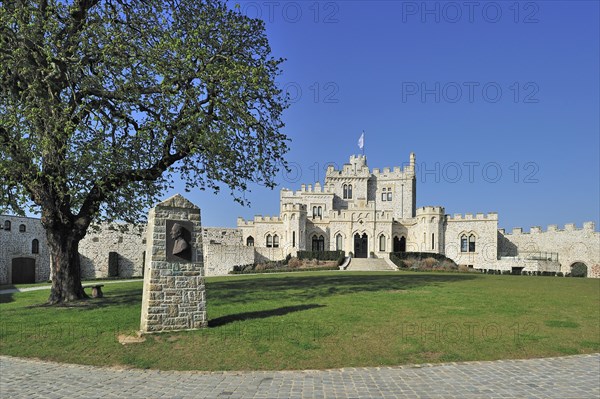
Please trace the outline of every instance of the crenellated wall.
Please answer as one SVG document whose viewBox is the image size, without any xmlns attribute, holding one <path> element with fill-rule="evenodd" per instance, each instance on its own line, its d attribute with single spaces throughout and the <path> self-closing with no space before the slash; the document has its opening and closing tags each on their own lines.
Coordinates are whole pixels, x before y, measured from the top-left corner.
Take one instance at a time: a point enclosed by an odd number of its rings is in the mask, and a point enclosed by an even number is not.
<svg viewBox="0 0 600 399">
<path fill-rule="evenodd" d="M 498 253 L 500 257 L 512 257 L 523 258 L 532 253 L 557 253 L 560 266 L 560 272 L 569 273 L 573 264 L 577 262 L 583 262 L 588 268 L 588 276 L 600 278 L 600 232 L 595 231 L 595 224 L 591 222 L 585 222 L 582 228 L 578 228 L 572 223 L 566 225 L 560 230 L 557 225 L 549 225 L 545 231 L 539 226 L 531 227 L 527 233 L 518 227 L 513 229 L 511 233 L 506 233 L 505 229 L 498 229 Z"/>
<path fill-rule="evenodd" d="M 497 269 L 497 261 L 498 239 L 497 235 L 498 223 L 498 215 L 494 211 L 486 214 L 480 213 L 474 215 L 469 213 L 465 214 L 455 214 L 454 216 L 446 215 L 443 233 L 445 243 L 444 254 L 448 257 L 452 259 L 458 264 L 471 266 L 476 269 Z M 475 251 L 470 251 L 468 244 L 468 240 L 472 235 L 475 239 Z M 461 247 L 461 239 L 463 236 L 467 238 L 467 249 Z"/>
</svg>

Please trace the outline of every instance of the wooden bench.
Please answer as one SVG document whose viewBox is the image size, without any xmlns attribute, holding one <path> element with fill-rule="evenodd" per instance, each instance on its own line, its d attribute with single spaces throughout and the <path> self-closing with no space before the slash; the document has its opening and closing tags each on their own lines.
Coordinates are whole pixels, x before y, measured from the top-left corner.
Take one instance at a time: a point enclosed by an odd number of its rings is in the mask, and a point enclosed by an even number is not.
<svg viewBox="0 0 600 399">
<path fill-rule="evenodd" d="M 105 286 L 102 284 L 98 284 L 94 285 L 89 285 L 83 286 L 84 289 L 88 288 L 92 288 L 92 290 L 91 294 L 92 298 L 102 298 L 103 296 L 103 294 L 101 288 L 101 287 Z"/>
</svg>

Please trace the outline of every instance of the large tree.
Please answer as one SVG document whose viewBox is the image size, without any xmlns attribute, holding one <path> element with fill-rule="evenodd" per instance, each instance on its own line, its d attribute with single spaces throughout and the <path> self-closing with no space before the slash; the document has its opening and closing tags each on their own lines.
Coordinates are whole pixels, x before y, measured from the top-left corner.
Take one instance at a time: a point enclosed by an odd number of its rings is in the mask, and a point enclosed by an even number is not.
<svg viewBox="0 0 600 399">
<path fill-rule="evenodd" d="M 147 208 L 169 188 L 174 176 L 180 176 L 188 189 L 195 187 L 217 190 L 222 186 L 230 188 L 234 198 L 241 202 L 248 183 L 253 181 L 272 187 L 279 167 L 285 167 L 286 137 L 280 131 L 283 126 L 281 114 L 288 104 L 275 83 L 282 60 L 273 58 L 262 21 L 249 18 L 218 0 L 0 0 L 0 210 L 21 213 L 32 207 L 40 212 L 50 248 L 53 280 L 49 303 L 58 303 L 86 297 L 81 284 L 78 245 L 92 223 L 108 220 L 141 221 Z"/>
</svg>

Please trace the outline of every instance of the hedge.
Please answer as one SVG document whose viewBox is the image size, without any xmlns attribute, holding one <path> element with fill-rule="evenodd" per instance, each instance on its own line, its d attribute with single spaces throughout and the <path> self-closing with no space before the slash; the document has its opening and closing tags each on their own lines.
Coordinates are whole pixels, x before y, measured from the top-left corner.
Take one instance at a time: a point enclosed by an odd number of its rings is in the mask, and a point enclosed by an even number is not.
<svg viewBox="0 0 600 399">
<path fill-rule="evenodd" d="M 345 256 L 345 251 L 298 251 L 297 255 L 298 259 L 302 260 L 305 259 L 309 260 L 313 259 L 322 260 L 339 261 L 340 258 Z"/>
<path fill-rule="evenodd" d="M 390 260 L 399 267 L 404 267 L 404 263 L 403 260 L 412 259 L 422 260 L 429 258 L 433 258 L 439 261 L 447 261 L 456 264 L 453 260 L 441 254 L 425 252 L 392 252 L 389 256 Z"/>
</svg>

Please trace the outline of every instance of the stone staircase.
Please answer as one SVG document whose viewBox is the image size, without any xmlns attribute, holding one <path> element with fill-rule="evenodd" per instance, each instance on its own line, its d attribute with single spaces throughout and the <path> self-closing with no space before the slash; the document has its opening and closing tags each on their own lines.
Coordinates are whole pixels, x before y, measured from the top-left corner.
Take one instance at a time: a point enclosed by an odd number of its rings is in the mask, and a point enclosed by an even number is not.
<svg viewBox="0 0 600 399">
<path fill-rule="evenodd" d="M 351 271 L 389 271 L 396 270 L 389 266 L 387 262 L 383 259 L 379 258 L 352 258 L 352 259 L 346 270 Z"/>
</svg>

